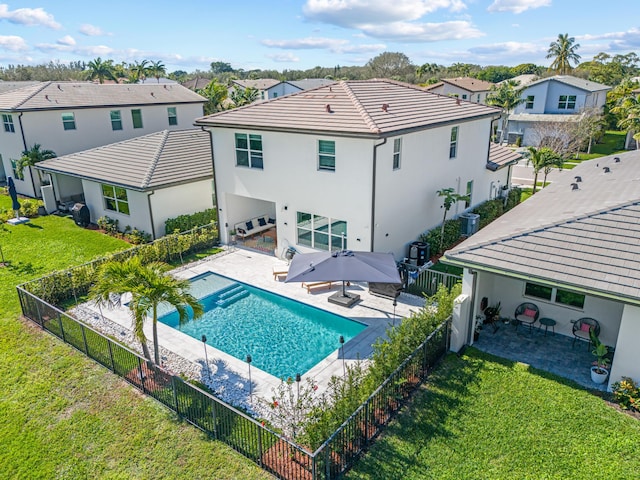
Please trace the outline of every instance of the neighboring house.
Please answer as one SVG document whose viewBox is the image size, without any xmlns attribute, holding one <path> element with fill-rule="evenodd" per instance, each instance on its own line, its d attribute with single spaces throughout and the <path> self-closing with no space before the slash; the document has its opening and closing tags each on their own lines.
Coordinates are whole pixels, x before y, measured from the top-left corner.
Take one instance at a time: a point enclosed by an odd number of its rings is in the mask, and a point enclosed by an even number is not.
<svg viewBox="0 0 640 480">
<path fill-rule="evenodd" d="M 493 83 L 468 77 L 453 78 L 443 79 L 439 82 L 424 88 L 433 93 L 457 97 L 466 100 L 476 103 L 486 104 L 486 96 L 490 93 Z"/>
<path fill-rule="evenodd" d="M 59 205 L 65 208 L 66 199 L 81 199 L 89 209 L 93 224 L 103 215 L 118 220 L 120 231 L 128 226 L 142 230 L 157 238 L 165 234 L 164 224 L 167 219 L 212 208 L 213 189 L 212 184 L 213 175 L 211 141 L 208 132 L 195 129 L 183 130 L 166 130 L 41 162 L 35 167 L 51 177 L 51 189 L 51 196 L 45 194 L 45 205 L 50 212 L 53 199 L 53 210 Z"/>
<path fill-rule="evenodd" d="M 526 86 L 532 82 L 538 80 L 540 77 L 534 74 L 522 74 L 515 77 L 510 78 L 499 82 L 495 85 L 499 86 L 507 82 L 514 82 L 517 84 L 517 88 L 522 88 Z"/>
<path fill-rule="evenodd" d="M 24 180 L 19 180 L 14 168 L 16 160 L 20 158 L 23 152 L 38 144 L 60 156 L 166 129 L 175 129 L 193 128 L 194 119 L 202 115 L 206 99 L 179 85 L 173 84 L 97 84 L 86 82 L 44 82 L 0 93 L 0 115 L 2 122 L 0 129 L 0 177 L 12 176 L 15 180 L 17 192 L 34 197 L 40 197 L 39 178 L 28 169 L 24 170 Z"/>
<path fill-rule="evenodd" d="M 518 137 L 522 138 L 521 145 L 526 146 L 539 146 L 543 136 L 548 135 L 550 129 L 543 127 L 548 124 L 571 122 L 577 122 L 585 110 L 593 109 L 602 110 L 606 100 L 606 95 L 611 87 L 594 82 L 567 75 L 559 75 L 530 82 L 521 92 L 522 103 L 516 107 L 509 117 L 508 128 L 508 143 L 515 143 Z"/>
<path fill-rule="evenodd" d="M 41 82 L 36 81 L 0 81 L 0 94 L 3 93 L 21 88 L 28 86 L 35 85 Z"/>
<path fill-rule="evenodd" d="M 452 217 L 496 195 L 508 181 L 510 160 L 503 161 L 495 154 L 496 166 L 489 163 L 491 123 L 501 114 L 498 109 L 427 92 L 416 86 L 387 80 L 347 81 L 200 118 L 195 123 L 212 131 L 220 225 L 230 228 L 240 222 L 266 214 L 276 220 L 278 255 L 290 245 L 301 251 L 348 248 L 353 250 L 393 252 L 399 261 L 407 255 L 407 245 L 425 231 L 438 225 L 442 219 L 442 198 L 437 195 L 438 190 L 451 187 L 461 194 L 471 194 L 471 201 L 457 203 L 450 213 Z M 229 231 L 221 231 L 223 242 L 228 240 Z"/>
<path fill-rule="evenodd" d="M 232 80 L 229 89 L 229 95 L 231 95 L 232 91 L 236 88 L 244 89 L 251 88 L 257 89 L 259 94 L 257 102 L 268 100 L 283 95 L 278 95 L 281 89 L 280 87 L 281 81 L 274 79 L 241 80 Z"/>
<path fill-rule="evenodd" d="M 481 299 L 487 297 L 489 305 L 501 302 L 503 315 L 512 319 L 517 306 L 524 302 L 533 302 L 540 308 L 540 317 L 556 319 L 555 332 L 573 338 L 572 322 L 583 317 L 594 317 L 601 325 L 600 341 L 616 350 L 608 385 L 627 375 L 640 382 L 640 267 L 640 191 L 637 180 L 640 176 L 640 152 L 634 151 L 584 162 L 572 169 L 563 171 L 553 183 L 502 216 L 456 247 L 446 252 L 441 260 L 445 263 L 464 267 L 463 294 L 460 320 L 454 325 L 452 344 L 456 350 L 463 345 L 473 343 L 473 319 L 482 314 L 480 307 Z M 591 365 L 576 365 L 587 370 Z"/>
<path fill-rule="evenodd" d="M 213 79 L 209 78 L 203 78 L 197 77 L 194 79 L 188 80 L 180 84 L 184 87 L 194 91 L 200 90 L 205 88 Z"/>
</svg>

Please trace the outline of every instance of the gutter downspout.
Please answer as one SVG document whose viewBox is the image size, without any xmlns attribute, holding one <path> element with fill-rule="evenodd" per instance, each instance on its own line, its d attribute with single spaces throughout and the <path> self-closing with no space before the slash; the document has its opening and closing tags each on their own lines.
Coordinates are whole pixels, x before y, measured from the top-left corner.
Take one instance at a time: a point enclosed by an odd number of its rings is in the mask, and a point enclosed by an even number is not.
<svg viewBox="0 0 640 480">
<path fill-rule="evenodd" d="M 477 271 L 469 269 L 469 272 L 472 276 L 472 293 L 471 297 L 468 324 L 469 325 L 466 344 L 470 346 L 473 340 L 475 325 L 475 305 L 476 301 L 477 275 Z"/>
<path fill-rule="evenodd" d="M 18 115 L 18 121 L 20 126 L 20 130 L 23 143 L 23 152 L 28 150 L 24 131 L 22 121 L 22 117 L 24 112 L 20 112 Z M 30 167 L 28 167 L 33 191 L 34 198 L 39 198 L 37 194 L 34 179 L 34 170 Z"/>
<path fill-rule="evenodd" d="M 205 131 L 209 134 L 210 138 L 210 144 L 212 160 L 213 187 L 214 193 L 216 213 L 218 218 L 218 232 L 219 237 L 218 241 L 220 244 L 221 238 L 221 225 L 219 211 L 220 213 L 219 205 L 218 190 L 216 173 L 214 152 L 212 131 L 210 129 L 206 129 L 204 126 L 200 126 L 201 130 Z M 225 236 L 227 235 L 227 231 L 225 226 Z M 227 240 L 228 243 L 228 237 Z"/>
<path fill-rule="evenodd" d="M 387 143 L 387 138 L 385 137 L 381 143 L 374 144 L 373 151 L 373 160 L 372 183 L 372 189 L 371 212 L 371 228 L 370 251 L 374 253 L 375 229 L 375 222 L 376 188 L 377 159 L 377 148 Z"/>
<path fill-rule="evenodd" d="M 155 194 L 155 190 L 154 190 L 147 194 L 149 215 L 151 223 L 151 231 L 153 240 L 157 239 L 156 235 L 155 226 L 151 204 L 151 196 Z"/>
</svg>

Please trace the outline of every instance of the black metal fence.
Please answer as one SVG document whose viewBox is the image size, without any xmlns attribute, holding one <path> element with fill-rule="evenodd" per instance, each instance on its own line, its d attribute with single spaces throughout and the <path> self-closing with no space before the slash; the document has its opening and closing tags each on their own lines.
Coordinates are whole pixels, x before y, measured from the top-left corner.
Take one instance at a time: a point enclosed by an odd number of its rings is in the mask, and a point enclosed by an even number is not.
<svg viewBox="0 0 640 480">
<path fill-rule="evenodd" d="M 461 282 L 462 278 L 460 275 L 454 275 L 429 269 L 419 270 L 414 266 L 407 264 L 400 264 L 407 270 L 407 280 L 406 291 L 410 293 L 417 294 L 423 293 L 430 296 L 434 295 L 440 285 L 445 285 L 449 290 L 457 283 Z"/>
<path fill-rule="evenodd" d="M 360 455 L 390 421 L 413 391 L 422 383 L 436 362 L 443 357 L 449 347 L 450 319 L 441 324 L 314 453 L 294 443 L 212 395 L 149 362 L 141 356 L 80 322 L 46 300 L 51 299 L 63 303 L 87 292 L 97 267 L 108 258 L 73 268 L 67 272 L 59 272 L 17 287 L 23 316 L 29 319 L 121 377 L 129 383 L 168 407 L 190 423 L 233 448 L 278 478 L 288 480 L 329 480 L 338 478 L 353 465 Z M 160 243 L 152 252 L 166 251 L 164 258 L 171 258 L 179 250 L 182 254 L 190 249 L 178 249 L 171 252 L 170 243 Z M 132 251 L 116 253 L 114 258 L 127 258 Z M 213 240 L 206 233 L 202 245 Z"/>
</svg>

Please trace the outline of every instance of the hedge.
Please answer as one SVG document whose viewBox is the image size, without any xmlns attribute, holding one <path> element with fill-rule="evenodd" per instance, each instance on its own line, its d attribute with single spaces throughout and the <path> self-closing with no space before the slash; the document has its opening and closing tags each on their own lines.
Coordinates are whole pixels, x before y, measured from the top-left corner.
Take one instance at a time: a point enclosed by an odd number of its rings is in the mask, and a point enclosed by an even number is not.
<svg viewBox="0 0 640 480">
<path fill-rule="evenodd" d="M 217 222 L 217 213 L 216 209 L 213 208 L 191 214 L 181 215 L 177 217 L 166 220 L 165 225 L 165 231 L 167 234 L 184 232 L 194 228 Z"/>
</svg>

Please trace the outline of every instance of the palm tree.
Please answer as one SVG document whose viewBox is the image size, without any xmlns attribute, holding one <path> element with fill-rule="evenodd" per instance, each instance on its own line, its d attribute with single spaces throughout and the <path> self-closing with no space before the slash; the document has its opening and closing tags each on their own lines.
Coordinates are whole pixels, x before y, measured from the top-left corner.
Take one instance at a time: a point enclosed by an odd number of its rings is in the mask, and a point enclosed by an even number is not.
<svg viewBox="0 0 640 480">
<path fill-rule="evenodd" d="M 575 51 L 581 46 L 575 43 L 575 37 L 568 37 L 568 34 L 559 34 L 558 39 L 550 44 L 546 58 L 552 58 L 554 59 L 549 68 L 549 69 L 561 74 L 565 74 L 571 71 L 572 69 L 571 63 L 578 63 L 581 57 Z"/>
<path fill-rule="evenodd" d="M 501 132 L 500 145 L 505 141 L 505 136 L 508 132 L 507 128 L 510 114 L 519 104 L 523 103 L 525 99 L 520 96 L 521 89 L 517 89 L 518 82 L 513 80 L 506 80 L 498 86 L 492 87 L 492 92 L 486 97 L 486 104 L 501 107 L 502 108 L 501 121 Z"/>
<path fill-rule="evenodd" d="M 235 106 L 239 107 L 250 104 L 257 100 L 259 95 L 259 92 L 257 88 L 251 87 L 244 88 L 235 86 L 231 93 L 231 99 Z"/>
<path fill-rule="evenodd" d="M 119 305 L 123 294 L 130 293 L 131 297 L 128 305 L 132 315 L 134 334 L 141 343 L 145 358 L 151 361 L 151 357 L 147 346 L 147 340 L 143 329 L 147 316 L 151 313 L 153 331 L 154 357 L 156 365 L 160 365 L 159 347 L 157 332 L 158 306 L 162 304 L 168 304 L 174 307 L 178 313 L 180 323 L 186 322 L 189 318 L 188 307 L 192 310 L 194 319 L 201 317 L 203 313 L 203 307 L 189 291 L 190 284 L 188 280 L 176 278 L 166 273 L 167 265 L 159 262 L 154 262 L 144 265 L 137 256 L 121 261 L 111 261 L 102 265 L 98 273 L 98 281 L 92 286 L 89 297 L 99 304 Z"/>
<path fill-rule="evenodd" d="M 204 107 L 204 113 L 207 115 L 221 111 L 225 109 L 224 103 L 228 96 L 228 88 L 224 85 L 218 82 L 216 78 L 208 83 L 204 89 L 200 89 L 196 92 L 209 100 Z"/>
<path fill-rule="evenodd" d="M 17 160 L 15 169 L 16 175 L 19 179 L 24 179 L 24 169 L 32 167 L 42 161 L 57 157 L 56 153 L 49 149 L 41 150 L 41 144 L 34 144 L 32 148 L 28 150 L 24 150 L 21 157 Z M 38 175 L 41 182 L 40 171 L 38 171 Z"/>
<path fill-rule="evenodd" d="M 416 74 L 420 79 L 423 75 L 427 75 L 431 77 L 435 75 L 440 69 L 439 65 L 435 63 L 426 63 L 416 68 Z"/>
<path fill-rule="evenodd" d="M 535 194 L 537 189 L 537 181 L 539 172 L 543 171 L 544 175 L 543 186 L 545 186 L 547 177 L 550 172 L 553 168 L 557 168 L 561 170 L 564 162 L 561 156 L 551 149 L 547 147 L 537 148 L 530 146 L 527 147 L 528 155 L 527 165 L 530 161 L 534 171 L 533 191 L 532 194 Z"/>
<path fill-rule="evenodd" d="M 148 73 L 156 78 L 158 83 L 159 83 L 159 78 L 164 75 L 166 75 L 166 68 L 164 64 L 160 61 L 152 61 L 150 66 L 148 68 Z"/>
<path fill-rule="evenodd" d="M 640 100 L 636 94 L 630 92 L 630 94 L 619 99 L 615 107 L 611 108 L 611 112 L 619 116 L 617 126 L 622 129 L 626 130 L 631 133 L 636 132 L 632 135 L 636 143 L 636 149 L 640 149 Z"/>
<path fill-rule="evenodd" d="M 116 81 L 115 71 L 112 60 L 108 60 L 102 61 L 101 57 L 97 57 L 97 58 L 87 63 L 87 67 L 89 70 L 87 77 L 88 80 L 94 80 L 97 78 L 100 84 L 103 84 L 105 79 L 107 79 Z"/>
<path fill-rule="evenodd" d="M 149 60 L 142 60 L 141 62 L 135 61 L 133 65 L 130 65 L 130 70 L 133 76 L 137 78 L 136 82 L 142 80 L 140 81 L 144 81 L 149 73 L 149 66 L 148 68 Z"/>
<path fill-rule="evenodd" d="M 441 229 L 440 239 L 439 252 L 441 252 L 443 248 L 444 238 L 444 233 L 447 214 L 450 209 L 453 205 L 459 201 L 469 201 L 469 195 L 462 195 L 455 192 L 454 188 L 450 187 L 448 188 L 442 189 L 436 192 L 438 196 L 442 197 L 444 198 L 442 207 L 444 210 L 443 219 Z"/>
</svg>

